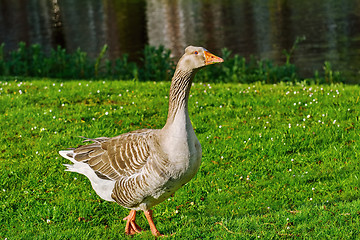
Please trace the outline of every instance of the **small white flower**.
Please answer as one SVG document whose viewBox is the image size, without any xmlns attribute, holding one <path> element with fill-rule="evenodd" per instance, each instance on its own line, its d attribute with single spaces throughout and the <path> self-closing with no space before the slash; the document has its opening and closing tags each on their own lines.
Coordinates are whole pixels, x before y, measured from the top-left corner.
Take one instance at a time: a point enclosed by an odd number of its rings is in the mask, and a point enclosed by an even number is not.
<svg viewBox="0 0 360 240">
<path fill-rule="evenodd" d="M 315 189 L 313 186 L 312 190 L 314 191 Z"/>
<path fill-rule="evenodd" d="M 309 200 L 312 201 L 314 199 L 310 198 Z"/>
<path fill-rule="evenodd" d="M 108 115 L 110 113 L 106 112 L 105 111 L 105 115 Z"/>
<path fill-rule="evenodd" d="M 100 90 L 97 90 L 97 93 L 100 93 Z"/>
<path fill-rule="evenodd" d="M 221 124 L 220 126 L 219 124 L 219 128 L 222 128 Z"/>
<path fill-rule="evenodd" d="M 287 170 L 290 172 L 293 170 L 291 169 Z"/>
</svg>

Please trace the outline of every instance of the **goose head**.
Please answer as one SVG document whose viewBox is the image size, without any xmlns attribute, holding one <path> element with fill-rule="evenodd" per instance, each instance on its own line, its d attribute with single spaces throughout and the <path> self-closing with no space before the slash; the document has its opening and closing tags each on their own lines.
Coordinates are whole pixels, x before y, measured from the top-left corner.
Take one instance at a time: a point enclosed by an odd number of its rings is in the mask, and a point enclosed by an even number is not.
<svg viewBox="0 0 360 240">
<path fill-rule="evenodd" d="M 205 49 L 206 48 L 200 47 L 188 46 L 185 50 L 184 54 L 180 59 L 178 63 L 177 68 L 181 68 L 182 70 L 189 71 L 197 69 L 199 69 L 208 65 L 216 63 L 220 63 L 224 61 L 222 58 L 216 56 Z"/>
</svg>

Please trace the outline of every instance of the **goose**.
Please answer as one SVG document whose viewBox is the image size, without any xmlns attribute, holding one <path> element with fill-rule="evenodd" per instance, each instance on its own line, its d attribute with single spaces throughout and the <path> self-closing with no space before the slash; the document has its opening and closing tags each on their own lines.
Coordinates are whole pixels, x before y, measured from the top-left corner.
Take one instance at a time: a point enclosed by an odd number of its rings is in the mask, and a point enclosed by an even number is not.
<svg viewBox="0 0 360 240">
<path fill-rule="evenodd" d="M 163 236 L 157 229 L 153 220 L 151 208 L 168 198 L 177 190 L 193 178 L 200 167 L 202 152 L 201 146 L 196 136 L 189 117 L 188 108 L 188 100 L 193 78 L 198 70 L 208 65 L 223 62 L 222 58 L 218 57 L 201 47 L 188 46 L 178 62 L 170 87 L 168 116 L 165 126 L 161 129 L 148 129 L 136 130 L 113 137 L 86 138 L 83 142 L 92 142 L 89 144 L 81 145 L 76 148 L 71 148 L 58 152 L 61 156 L 71 161 L 74 164 L 63 164 L 67 167 L 66 171 L 74 172 L 85 175 L 91 182 L 92 187 L 99 197 L 107 201 L 114 202 L 130 210 L 129 215 L 122 220 L 127 220 L 125 230 L 126 235 L 133 235 L 142 231 L 141 227 L 136 224 L 136 212 L 142 210 L 149 224 L 151 232 L 154 236 Z"/>
</svg>

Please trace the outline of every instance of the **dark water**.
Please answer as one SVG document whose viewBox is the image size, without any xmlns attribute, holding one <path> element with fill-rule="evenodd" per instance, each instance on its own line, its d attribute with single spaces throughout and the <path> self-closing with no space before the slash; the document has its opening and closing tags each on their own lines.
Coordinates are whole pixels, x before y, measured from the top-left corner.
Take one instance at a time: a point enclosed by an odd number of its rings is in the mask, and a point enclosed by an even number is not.
<svg viewBox="0 0 360 240">
<path fill-rule="evenodd" d="M 161 44 L 172 50 L 175 57 L 180 56 L 187 45 L 201 45 L 217 54 L 225 47 L 245 57 L 253 55 L 260 59 L 270 59 L 278 63 L 285 62 L 284 49 L 289 50 L 297 37 L 307 37 L 298 46 L 291 59 L 298 67 L 302 77 L 312 77 L 315 70 L 322 71 L 324 61 L 331 61 L 334 70 L 340 70 L 346 75 L 348 83 L 360 83 L 360 0 L 320 0 L 316 1 L 276 0 L 265 1 L 259 0 L 180 0 L 176 1 L 158 0 L 120 0 L 116 1 L 106 0 L 0 0 L 0 42 L 4 42 L 6 51 L 17 48 L 18 42 L 23 41 L 30 44 L 39 43 L 47 50 L 60 45 L 72 52 L 79 47 L 93 57 L 97 55 L 104 44 L 109 44 L 108 57 L 113 59 L 124 53 L 129 53 L 132 59 L 138 58 L 143 47 L 148 44 L 157 46 Z"/>
</svg>

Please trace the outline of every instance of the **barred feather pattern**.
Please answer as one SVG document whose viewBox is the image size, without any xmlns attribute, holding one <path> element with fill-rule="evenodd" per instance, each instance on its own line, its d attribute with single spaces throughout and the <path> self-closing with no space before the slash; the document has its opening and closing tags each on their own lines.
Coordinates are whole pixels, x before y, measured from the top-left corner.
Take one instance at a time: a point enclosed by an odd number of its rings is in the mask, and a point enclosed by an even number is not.
<svg viewBox="0 0 360 240">
<path fill-rule="evenodd" d="M 188 71 L 180 70 L 182 69 L 177 69 L 174 75 L 170 89 L 169 98 L 169 103 L 168 118 L 167 123 L 172 122 L 174 118 L 176 113 L 178 112 L 179 108 L 187 108 L 187 103 L 191 86 L 192 81 L 195 74 L 195 70 Z"/>
<path fill-rule="evenodd" d="M 73 158 L 77 161 L 88 164 L 98 177 L 107 180 L 116 181 L 111 197 L 119 204 L 125 207 L 135 209 L 140 208 L 140 204 L 142 204 L 141 208 L 147 209 L 154 204 L 144 201 L 147 197 L 151 201 L 153 196 L 157 197 L 164 193 L 163 184 L 171 177 L 167 170 L 169 166 L 168 158 L 161 148 L 158 135 L 160 130 L 150 129 L 144 129 L 131 132 L 112 138 L 105 138 L 87 139 L 84 141 L 92 141 L 95 143 L 81 146 L 73 150 Z"/>
<path fill-rule="evenodd" d="M 80 146 L 74 150 L 74 159 L 88 164 L 95 172 L 97 174 L 110 180 L 119 180 L 121 176 L 128 176 L 134 173 L 138 169 L 139 169 L 146 160 L 148 156 L 148 147 L 146 143 L 145 137 L 150 130 L 146 130 L 130 132 L 113 138 L 104 138 L 88 139 L 85 141 L 94 141 L 94 143 L 82 146 Z"/>
</svg>

